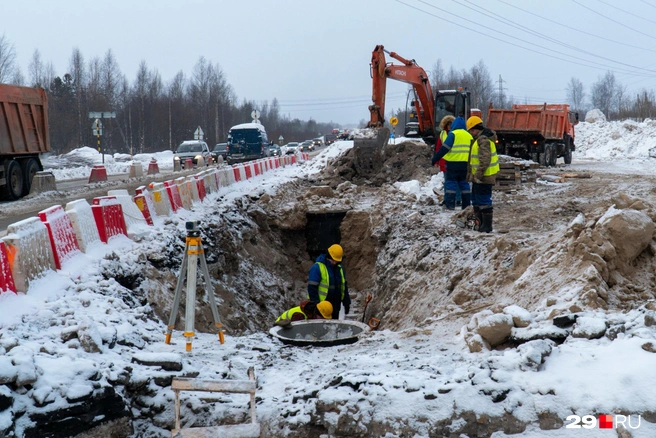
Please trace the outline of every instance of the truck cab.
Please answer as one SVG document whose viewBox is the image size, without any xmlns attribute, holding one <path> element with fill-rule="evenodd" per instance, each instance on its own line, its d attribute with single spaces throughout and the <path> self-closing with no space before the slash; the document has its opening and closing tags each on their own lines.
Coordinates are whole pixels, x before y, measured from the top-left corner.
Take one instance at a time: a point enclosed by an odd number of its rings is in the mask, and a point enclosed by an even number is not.
<svg viewBox="0 0 656 438">
<path fill-rule="evenodd" d="M 232 127 L 229 132 L 227 141 L 228 145 L 227 158 L 228 164 L 248 161 L 266 157 L 266 149 L 269 143 L 266 131 L 263 125 L 259 123 L 244 123 Z"/>
</svg>

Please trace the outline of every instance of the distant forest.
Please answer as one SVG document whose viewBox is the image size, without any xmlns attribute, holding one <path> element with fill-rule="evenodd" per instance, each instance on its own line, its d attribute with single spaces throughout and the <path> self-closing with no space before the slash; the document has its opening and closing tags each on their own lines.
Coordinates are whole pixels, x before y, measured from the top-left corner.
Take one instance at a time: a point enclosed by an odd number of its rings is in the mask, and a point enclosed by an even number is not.
<svg viewBox="0 0 656 438">
<path fill-rule="evenodd" d="M 173 149 L 182 141 L 192 139 L 194 131 L 200 126 L 205 134 L 205 140 L 210 146 L 225 141 L 231 126 L 252 121 L 251 112 L 256 108 L 260 113 L 260 120 L 267 130 L 269 138 L 278 144 L 278 137 L 283 136 L 285 142 L 306 140 L 328 133 L 338 125 L 330 123 L 318 123 L 311 119 L 306 121 L 281 115 L 277 99 L 271 102 L 239 101 L 219 64 L 213 64 L 201 55 L 188 77 L 181 70 L 169 81 L 164 81 L 157 70 L 149 68 L 144 60 L 140 63 L 135 79 L 131 81 L 121 71 L 110 48 L 101 60 L 98 56 L 87 61 L 79 49 L 73 48 L 69 62 L 68 71 L 62 75 L 57 75 L 51 62 L 44 62 L 38 49 L 32 55 L 26 77 L 17 65 L 15 47 L 3 34 L 0 38 L 0 83 L 4 83 L 44 88 L 48 94 L 51 149 L 56 153 L 64 153 L 81 146 L 96 147 L 96 139 L 92 134 L 92 121 L 88 116 L 90 112 L 116 112 L 116 119 L 102 119 L 103 127 L 102 145 L 105 153 L 145 153 Z"/>
</svg>

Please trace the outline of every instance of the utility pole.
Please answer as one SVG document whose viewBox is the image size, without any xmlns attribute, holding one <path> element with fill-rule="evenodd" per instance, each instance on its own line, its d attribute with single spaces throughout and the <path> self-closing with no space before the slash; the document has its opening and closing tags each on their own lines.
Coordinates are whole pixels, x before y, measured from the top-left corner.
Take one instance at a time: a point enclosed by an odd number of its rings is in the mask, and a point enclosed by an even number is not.
<svg viewBox="0 0 656 438">
<path fill-rule="evenodd" d="M 508 81 L 503 80 L 500 74 L 499 73 L 498 86 L 499 86 L 498 95 L 499 102 L 498 103 L 499 108 L 503 108 L 505 101 L 504 90 L 507 90 L 507 88 L 503 87 L 503 83 Z"/>
</svg>

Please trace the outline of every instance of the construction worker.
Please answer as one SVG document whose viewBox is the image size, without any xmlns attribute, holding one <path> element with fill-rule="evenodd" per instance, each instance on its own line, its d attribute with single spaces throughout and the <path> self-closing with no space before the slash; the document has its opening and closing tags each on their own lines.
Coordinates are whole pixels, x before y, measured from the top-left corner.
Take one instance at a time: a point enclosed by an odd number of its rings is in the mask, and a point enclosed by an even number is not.
<svg viewBox="0 0 656 438">
<path fill-rule="evenodd" d="M 472 145 L 470 158 L 469 162 L 470 166 L 470 170 L 468 174 L 469 180 L 473 182 L 472 193 L 473 197 L 472 201 L 475 214 L 480 222 L 479 231 L 488 233 L 492 232 L 493 213 L 492 198 L 492 189 L 496 181 L 496 175 L 500 170 L 495 143 L 496 135 L 493 131 L 485 127 L 481 118 L 477 116 L 472 116 L 467 121 L 467 128 L 474 140 Z"/>
<path fill-rule="evenodd" d="M 462 201 L 462 208 L 463 210 L 469 206 L 471 202 L 471 192 L 467 177 L 469 154 L 472 141 L 472 136 L 467 132 L 465 120 L 461 117 L 456 117 L 452 123 L 452 130 L 448 134 L 441 147 L 438 151 L 434 153 L 432 160 L 432 165 L 435 165 L 443 156 L 446 162 L 445 187 L 445 208 L 448 210 L 455 210 L 456 204 L 456 194 L 459 187 L 461 191 Z"/>
<path fill-rule="evenodd" d="M 440 134 L 436 143 L 435 152 L 439 151 L 439 150 L 446 139 L 448 134 L 451 130 L 451 126 L 453 121 L 454 121 L 455 117 L 451 115 L 447 115 L 442 118 L 439 125 L 440 129 Z M 439 167 L 440 171 L 446 175 L 446 160 L 443 158 L 439 160 Z M 456 193 L 456 206 L 461 205 L 462 200 L 460 187 L 458 186 Z M 446 198 L 446 183 L 444 186 L 444 199 Z M 441 205 L 445 205 L 445 201 L 443 199 Z"/>
<path fill-rule="evenodd" d="M 343 258 L 343 248 L 337 244 L 328 247 L 327 254 L 322 254 L 317 258 L 315 263 L 311 268 L 308 275 L 308 298 L 313 301 L 320 302 L 327 301 L 332 304 L 332 319 L 338 319 L 342 303 L 344 304 L 345 315 L 349 313 L 351 301 L 343 267 L 341 265 Z"/>
<path fill-rule="evenodd" d="M 290 322 L 317 319 L 331 319 L 333 310 L 331 302 L 325 301 L 318 304 L 309 300 L 304 300 L 297 306 L 286 311 L 276 319 L 276 325 L 288 325 Z"/>
</svg>

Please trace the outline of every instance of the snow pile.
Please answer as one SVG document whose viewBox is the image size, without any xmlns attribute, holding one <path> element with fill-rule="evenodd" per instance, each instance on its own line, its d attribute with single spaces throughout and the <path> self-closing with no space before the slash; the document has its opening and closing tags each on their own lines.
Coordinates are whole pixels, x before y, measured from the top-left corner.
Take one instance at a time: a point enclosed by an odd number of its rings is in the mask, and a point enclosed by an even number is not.
<svg viewBox="0 0 656 438">
<path fill-rule="evenodd" d="M 575 126 L 575 142 L 576 148 L 575 155 L 577 159 L 585 158 L 599 160 L 635 158 L 648 158 L 650 149 L 656 147 L 656 120 L 647 119 L 641 123 L 630 120 L 608 122 L 604 120 L 598 120 L 592 123 L 588 122 L 581 122 Z"/>
<path fill-rule="evenodd" d="M 90 147 L 82 147 L 62 155 L 51 155 L 41 160 L 45 171 L 50 171 L 55 175 L 55 179 L 59 181 L 63 180 L 81 178 L 88 178 L 92 167 L 103 164 L 103 157 L 97 150 Z M 109 175 L 122 174 L 128 174 L 130 166 L 133 162 L 138 162 L 142 164 L 144 170 L 148 170 L 148 164 L 154 157 L 158 164 L 160 171 L 173 170 L 173 151 L 163 151 L 161 152 L 146 154 L 138 154 L 131 157 L 129 154 L 118 154 L 110 155 L 104 154 L 104 165 Z"/>
</svg>

